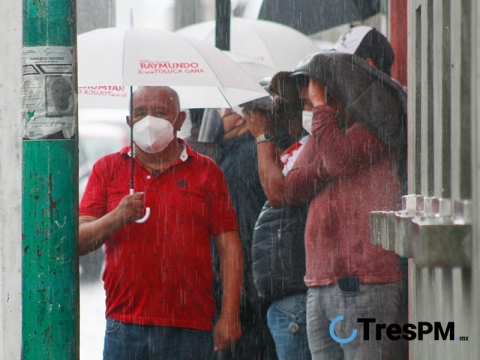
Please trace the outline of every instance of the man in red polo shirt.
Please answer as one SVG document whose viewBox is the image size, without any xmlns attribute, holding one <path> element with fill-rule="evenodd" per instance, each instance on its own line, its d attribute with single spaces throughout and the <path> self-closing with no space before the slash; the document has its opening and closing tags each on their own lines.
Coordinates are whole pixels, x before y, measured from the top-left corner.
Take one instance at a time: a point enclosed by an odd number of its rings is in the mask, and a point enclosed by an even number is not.
<svg viewBox="0 0 480 360">
<path fill-rule="evenodd" d="M 243 260 L 236 216 L 231 203 L 224 175 L 211 159 L 195 152 L 182 140 L 175 137 L 185 119 L 176 92 L 167 87 L 140 87 L 133 96 L 133 121 L 127 120 L 133 127 L 135 144 L 134 167 L 135 194 L 129 195 L 131 160 L 128 147 L 102 158 L 95 164 L 80 205 L 78 252 L 83 255 L 105 244 L 106 263 L 103 278 L 106 295 L 106 309 L 107 325 L 105 338 L 104 359 L 208 359 L 213 348 L 224 350 L 240 338 L 239 302 L 242 279 Z M 224 289 L 221 315 L 212 334 L 212 321 L 215 308 L 212 292 L 213 275 L 209 240 L 213 234 L 221 259 Z M 144 224 L 134 222 L 143 217 L 146 206 L 152 210 L 150 216 Z"/>
</svg>

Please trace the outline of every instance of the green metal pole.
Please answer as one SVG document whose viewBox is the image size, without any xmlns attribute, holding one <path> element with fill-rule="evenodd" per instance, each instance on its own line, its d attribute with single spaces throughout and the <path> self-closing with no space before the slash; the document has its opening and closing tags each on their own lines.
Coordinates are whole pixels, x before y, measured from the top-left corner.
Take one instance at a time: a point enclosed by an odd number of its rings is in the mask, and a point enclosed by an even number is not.
<svg viewBox="0 0 480 360">
<path fill-rule="evenodd" d="M 23 44 L 22 127 L 23 131 L 22 258 L 22 360 L 56 359 L 60 360 L 79 359 L 79 300 L 78 259 L 76 249 L 78 234 L 78 141 L 76 133 L 77 114 L 75 45 L 76 41 L 76 0 L 23 0 Z"/>
</svg>

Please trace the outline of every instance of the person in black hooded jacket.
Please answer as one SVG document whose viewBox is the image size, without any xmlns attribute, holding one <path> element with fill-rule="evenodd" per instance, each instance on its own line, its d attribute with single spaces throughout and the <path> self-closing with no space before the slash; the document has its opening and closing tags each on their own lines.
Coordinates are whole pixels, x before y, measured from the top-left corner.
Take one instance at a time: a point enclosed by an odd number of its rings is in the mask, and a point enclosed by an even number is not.
<svg viewBox="0 0 480 360">
<path fill-rule="evenodd" d="M 257 165 L 255 160 L 257 156 L 257 149 L 255 143 L 255 139 L 249 131 L 249 124 L 239 113 L 230 109 L 216 109 L 222 118 L 223 128 L 220 147 L 221 157 L 217 162 L 225 175 L 233 205 L 238 218 L 239 230 L 244 258 L 244 277 L 241 300 L 240 318 L 242 329 L 242 337 L 234 346 L 227 358 L 238 360 L 276 360 L 275 344 L 269 331 L 266 320 L 266 313 L 267 309 L 265 301 L 259 298 L 253 282 L 251 253 L 252 239 L 255 223 L 266 200 L 265 194 L 260 183 Z M 214 254 L 215 277 L 220 277 L 219 267 Z M 214 292 L 218 303 L 221 299 L 221 293 L 222 289 L 217 287 Z M 218 286 L 222 284 L 218 278 L 214 285 Z"/>
<path fill-rule="evenodd" d="M 302 149 L 308 136 L 302 127 L 302 105 L 299 94 L 299 85 L 288 73 L 280 72 L 271 80 L 269 90 L 277 95 L 273 101 L 254 101 L 244 105 L 244 116 L 250 124 L 250 131 L 256 139 L 258 154 L 258 164 L 261 184 L 268 198 L 255 225 L 252 248 L 253 276 L 255 285 L 260 297 L 269 304 L 267 315 L 268 325 L 276 344 L 277 354 L 280 360 L 294 359 L 307 360 L 311 359 L 306 330 L 306 288 L 303 278 L 305 274 L 305 258 L 304 235 L 308 204 L 293 207 L 287 206 L 283 200 L 283 178 Z"/>
</svg>

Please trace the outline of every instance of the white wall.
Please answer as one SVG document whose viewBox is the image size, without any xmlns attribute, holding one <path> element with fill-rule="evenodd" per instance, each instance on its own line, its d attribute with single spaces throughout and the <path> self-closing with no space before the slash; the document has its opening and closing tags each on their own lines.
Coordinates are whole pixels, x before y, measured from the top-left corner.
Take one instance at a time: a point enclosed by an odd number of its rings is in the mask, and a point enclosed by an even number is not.
<svg viewBox="0 0 480 360">
<path fill-rule="evenodd" d="M 21 120 L 21 101 L 20 97 L 21 77 L 22 15 L 22 1 L 0 1 L 0 50 L 0 115 L 0 218 L 0 359 L 20 359 L 21 341 L 21 232 L 22 225 L 21 212 L 22 179 L 21 175 L 22 161 Z"/>
</svg>

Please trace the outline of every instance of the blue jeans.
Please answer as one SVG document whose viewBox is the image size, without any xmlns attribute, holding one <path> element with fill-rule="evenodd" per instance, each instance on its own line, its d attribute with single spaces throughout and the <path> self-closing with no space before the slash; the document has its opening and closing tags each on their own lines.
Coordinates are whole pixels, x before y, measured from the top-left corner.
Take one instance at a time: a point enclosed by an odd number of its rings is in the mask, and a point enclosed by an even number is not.
<svg viewBox="0 0 480 360">
<path fill-rule="evenodd" d="M 189 360 L 210 359 L 213 353 L 213 335 L 211 331 L 196 330 L 172 327 L 155 326 L 132 324 L 121 322 L 107 317 L 103 358 L 105 360 L 154 360 L 158 359 L 167 360 Z"/>
<path fill-rule="evenodd" d="M 299 293 L 273 302 L 269 308 L 267 314 L 268 326 L 275 342 L 277 355 L 280 360 L 310 360 L 311 356 L 308 344 L 306 325 L 306 293 Z"/>
<path fill-rule="evenodd" d="M 387 338 L 384 330 L 381 341 L 375 340 L 375 324 L 369 324 L 369 340 L 363 340 L 363 325 L 357 322 L 357 318 L 376 318 L 376 323 L 389 324 L 395 323 L 401 296 L 401 281 L 383 284 L 359 284 L 359 290 L 354 292 L 340 290 L 337 284 L 308 288 L 307 299 L 307 330 L 310 349 L 314 360 L 389 360 L 393 342 Z M 331 321 L 339 316 L 343 315 L 344 319 L 336 324 L 334 330 L 336 336 L 345 339 L 351 335 L 355 328 L 358 332 L 353 341 L 343 344 L 337 343 L 330 335 L 329 328 Z"/>
</svg>

